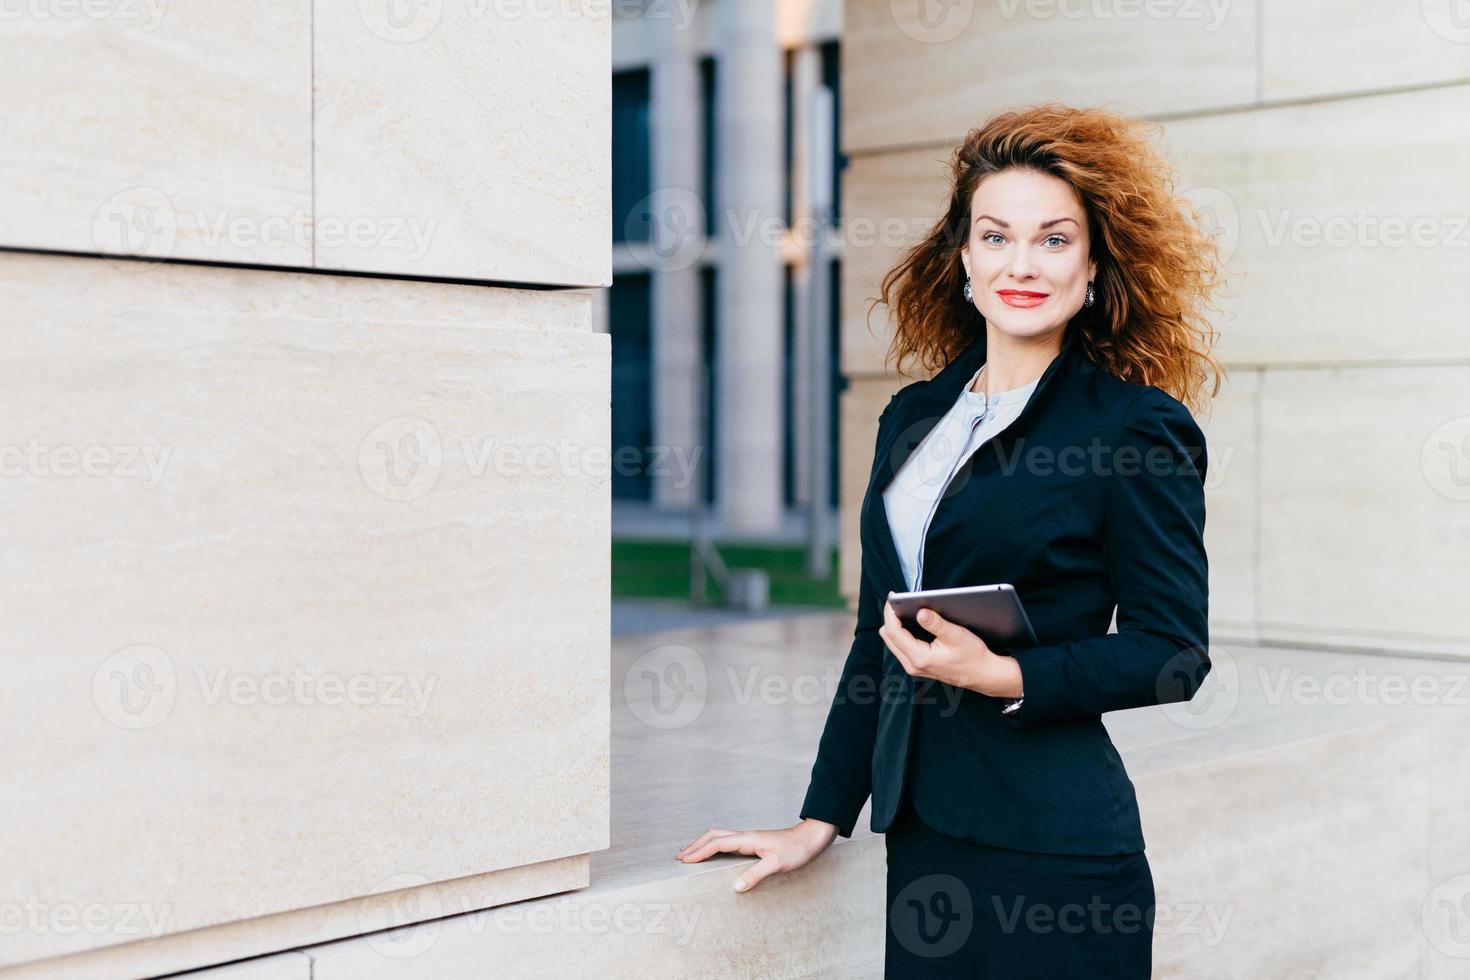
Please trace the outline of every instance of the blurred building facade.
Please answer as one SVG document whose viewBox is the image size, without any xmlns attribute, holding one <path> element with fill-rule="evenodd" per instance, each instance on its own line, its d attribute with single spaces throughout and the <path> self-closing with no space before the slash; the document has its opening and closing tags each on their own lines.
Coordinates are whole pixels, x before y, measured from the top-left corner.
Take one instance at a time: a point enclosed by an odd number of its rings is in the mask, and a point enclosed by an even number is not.
<svg viewBox="0 0 1470 980">
<path fill-rule="evenodd" d="M 681 513 L 702 497 L 693 467 L 707 459 L 702 496 L 727 532 L 756 535 L 777 530 L 784 512 L 810 501 L 811 437 L 804 427 L 815 386 L 832 407 L 822 470 L 828 503 L 837 506 L 837 407 L 843 379 L 836 369 L 842 249 L 836 230 L 843 165 L 840 144 L 840 1 L 770 0 L 706 3 L 647 5 L 641 16 L 616 20 L 613 37 L 613 283 L 606 308 L 614 362 L 614 443 L 648 465 L 620 465 L 614 474 L 613 499 L 659 512 Z M 830 352 L 821 385 L 812 385 L 811 330 L 825 331 Z M 833 207 L 814 212 L 812 181 L 821 180 Z M 821 147 L 813 145 L 818 113 L 833 137 Z M 826 251 L 815 251 L 819 234 L 826 237 Z"/>
</svg>

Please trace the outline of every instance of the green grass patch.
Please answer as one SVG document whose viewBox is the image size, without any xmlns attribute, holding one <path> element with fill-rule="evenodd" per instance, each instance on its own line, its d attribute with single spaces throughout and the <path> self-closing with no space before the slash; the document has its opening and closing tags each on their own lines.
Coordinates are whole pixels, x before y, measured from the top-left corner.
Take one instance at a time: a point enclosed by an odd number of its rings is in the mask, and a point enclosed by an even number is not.
<svg viewBox="0 0 1470 980">
<path fill-rule="evenodd" d="M 827 574 L 820 578 L 810 578 L 806 572 L 805 548 L 797 546 L 741 542 L 718 544 L 719 553 L 729 568 L 760 568 L 766 570 L 770 581 L 770 601 L 773 606 L 799 606 L 845 609 L 846 601 L 838 589 L 838 552 L 833 548 Z M 691 599 L 691 554 L 687 540 L 616 539 L 612 541 L 612 594 L 616 597 L 677 599 L 687 601 Z M 718 583 L 711 576 L 707 578 L 707 595 L 712 602 L 724 598 Z"/>
</svg>

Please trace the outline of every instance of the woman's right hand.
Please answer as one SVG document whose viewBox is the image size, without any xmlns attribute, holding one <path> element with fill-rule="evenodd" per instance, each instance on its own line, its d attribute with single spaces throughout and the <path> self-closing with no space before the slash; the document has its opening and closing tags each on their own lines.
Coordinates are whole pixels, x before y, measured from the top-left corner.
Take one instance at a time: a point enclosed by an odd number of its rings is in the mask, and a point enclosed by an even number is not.
<svg viewBox="0 0 1470 980">
<path fill-rule="evenodd" d="M 757 856 L 761 859 L 746 871 L 735 884 L 735 890 L 741 892 L 749 891 L 770 874 L 795 870 L 805 865 L 822 853 L 835 839 L 838 828 L 833 824 L 808 817 L 788 829 L 731 831 L 712 827 L 695 841 L 676 854 L 676 859 L 688 863 L 696 863 L 716 853 L 728 852 Z"/>
</svg>

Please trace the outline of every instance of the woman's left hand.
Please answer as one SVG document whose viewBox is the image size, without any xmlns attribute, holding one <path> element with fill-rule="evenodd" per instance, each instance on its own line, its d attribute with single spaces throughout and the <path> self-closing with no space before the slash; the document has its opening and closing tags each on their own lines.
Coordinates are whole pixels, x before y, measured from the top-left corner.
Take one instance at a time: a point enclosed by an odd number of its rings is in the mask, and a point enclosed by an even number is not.
<svg viewBox="0 0 1470 980">
<path fill-rule="evenodd" d="M 996 697 L 1020 697 L 1022 674 L 1015 658 L 996 653 L 976 634 L 964 626 L 947 620 L 934 610 L 925 608 L 919 612 L 919 624 L 935 637 L 930 643 L 920 640 L 905 628 L 890 603 L 884 602 L 884 625 L 879 628 L 880 635 L 908 674 L 916 678 L 931 678 L 953 686 Z"/>
</svg>

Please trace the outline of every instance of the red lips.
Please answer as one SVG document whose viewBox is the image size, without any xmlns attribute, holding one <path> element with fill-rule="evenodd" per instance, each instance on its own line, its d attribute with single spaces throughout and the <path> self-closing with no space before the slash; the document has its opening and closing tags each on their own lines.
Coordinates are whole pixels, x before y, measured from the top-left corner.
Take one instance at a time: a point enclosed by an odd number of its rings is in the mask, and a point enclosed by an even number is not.
<svg viewBox="0 0 1470 980">
<path fill-rule="evenodd" d="M 1022 290 L 1001 290 L 996 292 L 1005 304 L 1014 307 L 1033 307 L 1038 306 L 1046 300 L 1049 294 Z"/>
</svg>

